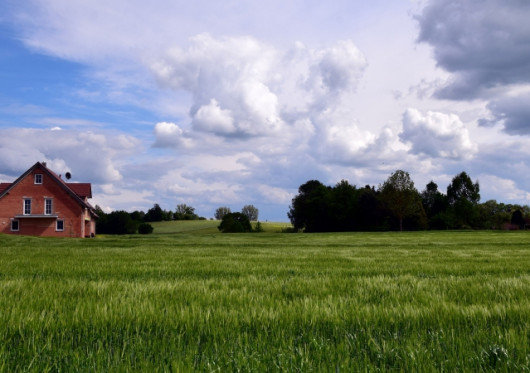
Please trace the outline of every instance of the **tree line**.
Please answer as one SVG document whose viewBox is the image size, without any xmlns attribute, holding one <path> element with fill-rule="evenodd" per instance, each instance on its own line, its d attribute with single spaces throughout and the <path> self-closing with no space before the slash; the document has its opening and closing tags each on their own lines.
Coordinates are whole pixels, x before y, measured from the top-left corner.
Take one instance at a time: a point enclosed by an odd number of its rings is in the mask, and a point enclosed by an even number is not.
<svg viewBox="0 0 530 373">
<path fill-rule="evenodd" d="M 525 229 L 530 222 L 530 208 L 526 206 L 499 203 L 493 199 L 480 204 L 480 189 L 478 181 L 473 182 L 467 172 L 462 172 L 455 176 L 447 187 L 446 193 L 442 193 L 434 181 L 429 182 L 421 193 L 416 188 L 407 171 L 397 170 L 389 176 L 387 180 L 376 188 L 368 185 L 359 188 L 344 179 L 334 186 L 327 186 L 316 180 L 310 180 L 300 186 L 289 208 L 288 216 L 295 230 L 309 232 L 413 230 L 436 229 Z"/>
<path fill-rule="evenodd" d="M 152 222 L 179 220 L 206 220 L 206 217 L 201 217 L 195 213 L 195 208 L 186 204 L 177 204 L 175 211 L 167 210 L 162 209 L 159 204 L 155 203 L 147 212 L 137 210 L 132 212 L 121 210 L 113 211 L 109 213 L 105 213 L 100 207 L 96 205 L 95 209 L 99 218 L 96 223 L 96 229 L 98 233 L 105 234 L 133 234 L 137 233 L 144 234 L 148 234 L 153 232 Z M 258 221 L 259 211 L 254 205 L 245 205 L 242 209 L 240 213 L 232 213 L 231 209 L 225 206 L 217 208 L 214 215 L 215 219 L 223 221 L 230 219 L 230 223 L 225 223 L 220 226 L 219 230 L 224 231 L 246 231 L 247 224 L 240 225 L 242 218 L 247 220 L 250 227 L 250 221 Z"/>
</svg>

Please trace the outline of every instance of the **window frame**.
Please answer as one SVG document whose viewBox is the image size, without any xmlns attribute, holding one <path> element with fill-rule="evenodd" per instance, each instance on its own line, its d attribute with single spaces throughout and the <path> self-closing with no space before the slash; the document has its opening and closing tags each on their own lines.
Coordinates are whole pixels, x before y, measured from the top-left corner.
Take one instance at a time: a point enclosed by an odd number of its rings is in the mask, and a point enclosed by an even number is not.
<svg viewBox="0 0 530 373">
<path fill-rule="evenodd" d="M 36 173 L 34 176 L 34 184 L 39 185 L 43 184 L 43 174 Z"/>
<path fill-rule="evenodd" d="M 21 231 L 20 230 L 20 223 L 19 219 L 11 219 L 11 222 L 10 231 L 15 232 Z M 14 224 L 16 224 L 16 229 L 14 228 Z"/>
<path fill-rule="evenodd" d="M 23 198 L 23 215 L 31 215 L 32 211 L 32 199 L 30 198 Z"/>
<path fill-rule="evenodd" d="M 56 222 L 56 230 L 57 232 L 61 232 L 64 231 L 64 219 L 57 219 Z M 61 226 L 63 227 L 59 228 L 59 224 L 63 225 Z"/>
<path fill-rule="evenodd" d="M 44 215 L 53 215 L 53 198 L 44 198 Z M 49 206 L 49 210 L 48 208 Z"/>
</svg>

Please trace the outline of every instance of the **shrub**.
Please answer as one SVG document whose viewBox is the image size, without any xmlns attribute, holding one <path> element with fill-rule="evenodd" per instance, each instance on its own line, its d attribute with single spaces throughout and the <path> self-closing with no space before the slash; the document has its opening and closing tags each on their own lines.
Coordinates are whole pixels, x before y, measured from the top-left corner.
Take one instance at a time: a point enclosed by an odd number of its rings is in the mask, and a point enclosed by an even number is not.
<svg viewBox="0 0 530 373">
<path fill-rule="evenodd" d="M 150 234 L 152 233 L 154 229 L 151 224 L 147 223 L 141 223 L 138 227 L 138 233 L 141 234 Z"/>
</svg>

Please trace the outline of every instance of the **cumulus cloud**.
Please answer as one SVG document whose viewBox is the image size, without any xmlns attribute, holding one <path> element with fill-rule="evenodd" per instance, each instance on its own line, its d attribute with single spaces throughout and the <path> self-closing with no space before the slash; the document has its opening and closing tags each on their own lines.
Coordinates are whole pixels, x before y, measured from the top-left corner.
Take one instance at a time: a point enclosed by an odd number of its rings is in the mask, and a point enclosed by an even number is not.
<svg viewBox="0 0 530 373">
<path fill-rule="evenodd" d="M 400 139 L 411 145 L 411 151 L 416 154 L 422 154 L 437 158 L 445 158 L 457 160 L 472 158 L 478 150 L 477 145 L 471 141 L 468 130 L 456 115 L 429 111 L 424 115 L 419 111 L 415 109 L 408 109 L 403 115 L 403 130 L 399 135 Z"/>
<path fill-rule="evenodd" d="M 173 48 L 152 64 L 151 68 L 161 85 L 175 90 L 188 92 L 192 97 L 190 118 L 193 129 L 226 137 L 241 136 L 273 136 L 285 131 L 296 121 L 318 115 L 335 101 L 341 101 L 339 96 L 355 90 L 367 64 L 366 60 L 357 47 L 350 41 L 340 41 L 329 47 L 320 49 L 310 49 L 299 43 L 289 50 L 283 51 L 263 43 L 251 37 L 227 37 L 215 38 L 208 34 L 200 34 L 190 39 L 189 48 Z"/>
<path fill-rule="evenodd" d="M 0 172 L 12 175 L 18 176 L 37 161 L 47 161 L 50 167 L 58 173 L 71 172 L 74 180 L 107 183 L 120 180 L 122 176 L 116 163 L 121 157 L 128 156 L 138 150 L 139 143 L 137 139 L 122 134 L 98 133 L 89 131 L 81 132 L 70 130 L 63 130 L 59 131 L 36 129 L 5 128 L 0 130 L 0 155 L 2 168 Z M 19 149 L 26 149 L 21 153 Z"/>
<path fill-rule="evenodd" d="M 177 124 L 170 122 L 158 122 L 154 128 L 154 132 L 156 140 L 154 144 L 155 147 L 182 147 L 187 148 L 192 146 L 192 140 L 186 136 L 184 132 Z"/>
<path fill-rule="evenodd" d="M 502 196 L 508 201 L 502 201 L 507 203 L 511 201 L 530 201 L 530 193 L 519 188 L 514 180 L 502 178 L 498 176 L 490 174 L 479 174 L 481 193 L 490 196 Z"/>
</svg>

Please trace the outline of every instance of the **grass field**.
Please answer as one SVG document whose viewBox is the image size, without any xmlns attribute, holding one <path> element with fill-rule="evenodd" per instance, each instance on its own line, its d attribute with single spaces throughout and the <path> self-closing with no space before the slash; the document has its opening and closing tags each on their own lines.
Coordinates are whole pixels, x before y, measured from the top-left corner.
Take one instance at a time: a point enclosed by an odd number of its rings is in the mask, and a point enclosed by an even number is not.
<svg viewBox="0 0 530 373">
<path fill-rule="evenodd" d="M 147 236 L 99 237 L 95 239 L 62 239 L 0 236 L 0 371 L 256 371 L 336 371 L 495 371 L 530 371 L 530 234 L 526 232 L 429 232 L 317 234 L 278 234 L 272 224 L 261 234 L 218 234 L 215 222 L 202 222 L 210 227 L 155 225 L 155 234 Z"/>
</svg>

